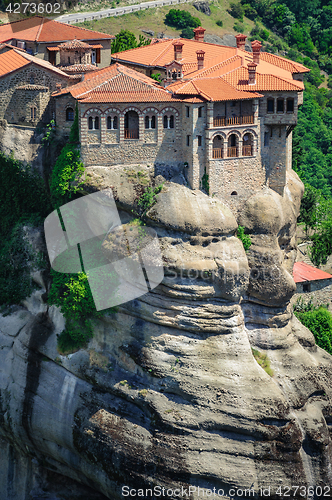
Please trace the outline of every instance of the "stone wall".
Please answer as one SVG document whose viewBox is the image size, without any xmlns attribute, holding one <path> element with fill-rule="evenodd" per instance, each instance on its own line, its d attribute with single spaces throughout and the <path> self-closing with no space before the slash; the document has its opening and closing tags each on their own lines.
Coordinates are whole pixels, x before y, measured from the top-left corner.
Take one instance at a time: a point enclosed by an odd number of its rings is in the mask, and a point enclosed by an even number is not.
<svg viewBox="0 0 332 500">
<path fill-rule="evenodd" d="M 295 304 L 300 297 L 305 303 L 312 301 L 313 305 L 328 304 L 330 311 L 332 308 L 332 277 L 331 279 L 312 281 L 310 283 L 310 292 L 303 292 L 303 283 L 296 283 L 296 292 L 292 298 L 292 304 Z"/>
<path fill-rule="evenodd" d="M 66 112 L 67 108 L 71 108 L 75 111 L 76 104 L 76 100 L 69 94 L 65 94 L 55 99 L 55 112 L 57 129 L 66 135 L 69 134 L 73 121 L 66 121 Z"/>
<path fill-rule="evenodd" d="M 182 151 L 182 134 L 180 118 L 181 104 L 176 103 L 171 105 L 164 103 L 151 104 L 147 103 L 136 104 L 134 105 L 119 104 L 115 107 L 105 104 L 92 107 L 86 104 L 80 104 L 81 152 L 83 162 L 87 166 L 99 165 L 110 166 L 123 163 L 127 164 L 148 163 L 155 164 L 159 174 L 168 169 L 173 172 L 175 167 L 184 162 Z M 128 111 L 135 111 L 138 115 L 138 139 L 126 139 L 124 130 L 125 116 Z M 117 129 L 107 129 L 107 116 L 118 117 Z M 174 116 L 174 128 L 164 128 L 164 115 Z M 155 128 L 145 129 L 145 116 L 155 116 Z M 99 130 L 89 129 L 89 117 L 99 118 Z M 64 102 L 63 107 L 68 100 L 61 98 Z"/>
<path fill-rule="evenodd" d="M 40 121 L 47 124 L 55 112 L 54 105 L 50 98 L 51 93 L 56 90 L 56 84 L 60 82 L 64 88 L 70 83 L 69 77 L 62 76 L 57 73 L 40 67 L 33 63 L 0 79 L 0 119 L 6 119 L 9 123 L 37 125 Z M 32 106 L 36 108 L 35 118 L 33 118 L 30 110 Z"/>
</svg>

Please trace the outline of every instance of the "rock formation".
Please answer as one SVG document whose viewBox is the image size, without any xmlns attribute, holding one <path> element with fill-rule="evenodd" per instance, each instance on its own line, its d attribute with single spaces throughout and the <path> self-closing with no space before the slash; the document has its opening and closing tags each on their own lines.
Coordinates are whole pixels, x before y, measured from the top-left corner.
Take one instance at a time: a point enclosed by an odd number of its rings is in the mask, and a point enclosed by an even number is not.
<svg viewBox="0 0 332 500">
<path fill-rule="evenodd" d="M 296 251 L 295 228 L 303 187 L 295 172 L 287 172 L 287 183 L 283 197 L 268 188 L 248 199 L 237 222 L 230 209 L 219 200 L 166 181 L 155 205 L 146 212 L 146 223 L 158 233 L 165 267 L 165 279 L 153 291 L 118 308 L 118 312 L 94 321 L 94 337 L 87 347 L 67 356 L 60 356 L 56 349 L 57 335 L 64 329 L 64 320 L 58 309 L 45 303 L 45 292 L 49 285 L 46 276 L 38 276 L 40 288 L 19 307 L 12 307 L 8 315 L 1 317 L 0 384 L 1 395 L 0 416 L 1 449 L 0 488 L 2 500 L 45 499 L 120 499 L 123 486 L 143 489 L 158 486 L 174 489 L 183 487 L 191 499 L 199 498 L 197 488 L 223 490 L 225 497 L 242 498 L 241 490 L 252 488 L 256 498 L 265 498 L 260 489 L 270 488 L 270 498 L 281 498 L 277 489 L 293 486 L 328 486 L 332 484 L 331 461 L 331 356 L 316 346 L 312 335 L 293 315 L 288 302 L 295 289 L 291 273 Z M 129 169 L 96 167 L 87 168 L 86 193 L 112 186 L 123 224 L 129 222 L 144 189 L 155 182 L 149 167 L 136 166 Z M 252 244 L 247 254 L 235 234 L 239 221 L 251 234 Z M 256 361 L 252 349 L 268 356 L 271 370 L 268 374 Z M 304 498 L 298 491 L 292 498 Z"/>
</svg>

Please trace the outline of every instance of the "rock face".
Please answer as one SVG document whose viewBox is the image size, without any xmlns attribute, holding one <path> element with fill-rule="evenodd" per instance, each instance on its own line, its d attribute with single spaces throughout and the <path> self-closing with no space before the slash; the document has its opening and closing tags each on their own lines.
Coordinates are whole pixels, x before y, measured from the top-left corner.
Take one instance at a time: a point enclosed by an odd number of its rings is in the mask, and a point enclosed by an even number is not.
<svg viewBox="0 0 332 500">
<path fill-rule="evenodd" d="M 295 255 L 295 227 L 303 187 L 295 173 L 289 172 L 284 197 L 267 188 L 249 199 L 241 212 L 240 222 L 251 233 L 252 245 L 247 254 L 235 234 L 238 223 L 230 210 L 221 201 L 172 183 L 165 183 L 155 205 L 147 211 L 146 222 L 158 233 L 165 266 L 165 279 L 152 292 L 121 306 L 116 314 L 107 314 L 94 322 L 94 337 L 87 348 L 66 356 L 58 355 L 55 336 L 64 329 L 64 320 L 58 309 L 43 302 L 45 289 L 40 289 L 21 307 L 15 307 L 0 321 L 0 419 L 1 447 L 0 488 L 3 500 L 46 499 L 121 499 L 124 486 L 136 489 L 160 486 L 174 490 L 183 487 L 191 499 L 200 499 L 197 488 L 223 490 L 225 497 L 242 498 L 241 490 L 252 488 L 258 498 L 264 498 L 259 488 L 270 488 L 270 498 L 282 498 L 277 493 L 291 486 L 332 485 L 331 460 L 331 356 L 316 346 L 312 334 L 295 319 L 289 306 L 289 300 L 295 288 L 291 273 Z M 88 170 L 87 192 L 112 186 L 123 223 L 128 223 L 144 189 L 151 182 L 149 169 L 141 166 L 128 169 L 95 167 Z M 252 349 L 267 355 L 272 372 L 267 373 L 256 361 Z"/>
<path fill-rule="evenodd" d="M 211 10 L 209 4 L 209 2 L 205 1 L 195 1 L 194 3 L 193 1 L 193 6 L 200 12 L 204 13 L 206 15 L 210 16 L 211 14 Z"/>
</svg>

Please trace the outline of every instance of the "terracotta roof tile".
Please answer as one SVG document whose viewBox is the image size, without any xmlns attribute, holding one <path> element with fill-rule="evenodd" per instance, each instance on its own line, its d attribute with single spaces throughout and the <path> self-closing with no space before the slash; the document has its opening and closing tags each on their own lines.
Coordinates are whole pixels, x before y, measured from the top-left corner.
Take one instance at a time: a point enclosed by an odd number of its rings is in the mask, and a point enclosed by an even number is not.
<svg viewBox="0 0 332 500">
<path fill-rule="evenodd" d="M 121 52 L 112 55 L 112 58 L 116 58 L 119 62 L 123 61 L 136 63 L 151 66 L 158 66 L 163 67 L 174 60 L 174 42 L 179 41 L 183 44 L 181 62 L 185 72 L 187 67 L 190 72 L 197 68 L 197 56 L 196 51 L 201 48 L 205 51 L 205 64 L 211 65 L 206 61 L 212 61 L 216 62 L 228 59 L 236 54 L 237 49 L 232 47 L 226 47 L 219 45 L 185 39 L 165 40 L 158 43 Z"/>
<path fill-rule="evenodd" d="M 58 47 L 59 47 L 59 49 L 73 50 L 78 49 L 88 49 L 92 48 L 92 46 L 80 40 L 75 39 L 60 44 Z"/>
<path fill-rule="evenodd" d="M 86 75 L 83 81 L 71 87 L 69 87 L 53 94 L 57 96 L 68 93 L 83 102 L 168 102 L 174 99 L 171 93 L 163 89 L 152 79 L 134 70 L 118 64 L 114 64 L 108 67 Z"/>
<path fill-rule="evenodd" d="M 60 22 L 48 19 L 41 16 L 34 16 L 34 17 L 0 25 L 0 41 L 7 41 L 13 39 L 17 39 L 29 41 L 48 42 L 52 42 L 72 40 L 76 38 L 82 40 L 114 39 L 113 35 L 92 31 L 87 29 L 65 24 Z"/>
<path fill-rule="evenodd" d="M 299 91 L 304 89 L 304 85 L 303 82 L 290 79 L 286 79 L 270 74 L 261 74 L 256 71 L 256 83 L 248 85 L 249 73 L 247 68 L 242 67 L 238 69 L 234 70 L 223 76 L 226 81 L 239 90 L 262 92 L 260 91 Z"/>
<path fill-rule="evenodd" d="M 329 274 L 304 262 L 295 262 L 293 269 L 293 278 L 296 283 L 310 281 L 329 279 L 332 278 L 332 275 Z"/>
<path fill-rule="evenodd" d="M 76 65 L 61 66 L 57 67 L 64 72 L 75 73 L 81 72 L 82 73 L 94 71 L 98 71 L 98 67 L 94 65 L 88 64 L 74 64 Z"/>
<path fill-rule="evenodd" d="M 0 77 L 1 77 L 11 72 L 21 68 L 28 65 L 30 62 L 20 54 L 13 50 L 7 51 L 1 54 L 0 55 Z"/>
<path fill-rule="evenodd" d="M 262 95 L 257 93 L 238 90 L 233 86 L 227 82 L 221 77 L 215 78 L 196 78 L 187 82 L 177 82 L 174 84 L 170 84 L 167 88 L 178 95 L 199 95 L 206 99 L 216 101 L 228 101 L 252 99 L 256 97 L 262 97 Z"/>
<path fill-rule="evenodd" d="M 267 52 L 261 52 L 260 57 L 263 60 L 279 67 L 288 71 L 292 73 L 305 73 L 310 71 L 310 70 L 301 64 Z"/>
</svg>

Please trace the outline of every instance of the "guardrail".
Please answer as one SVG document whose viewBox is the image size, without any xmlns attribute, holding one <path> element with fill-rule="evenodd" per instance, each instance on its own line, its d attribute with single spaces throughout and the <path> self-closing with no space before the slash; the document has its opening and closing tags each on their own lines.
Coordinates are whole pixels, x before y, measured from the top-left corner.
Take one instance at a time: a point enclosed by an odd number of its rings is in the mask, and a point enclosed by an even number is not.
<svg viewBox="0 0 332 500">
<path fill-rule="evenodd" d="M 101 19 L 109 17 L 114 17 L 147 9 L 183 3 L 188 3 L 194 0 L 155 0 L 157 1 L 148 2 L 110 9 L 89 14 L 87 13 L 68 14 L 66 15 L 60 16 L 55 20 L 68 24 L 73 24 L 81 22 Z"/>
</svg>

